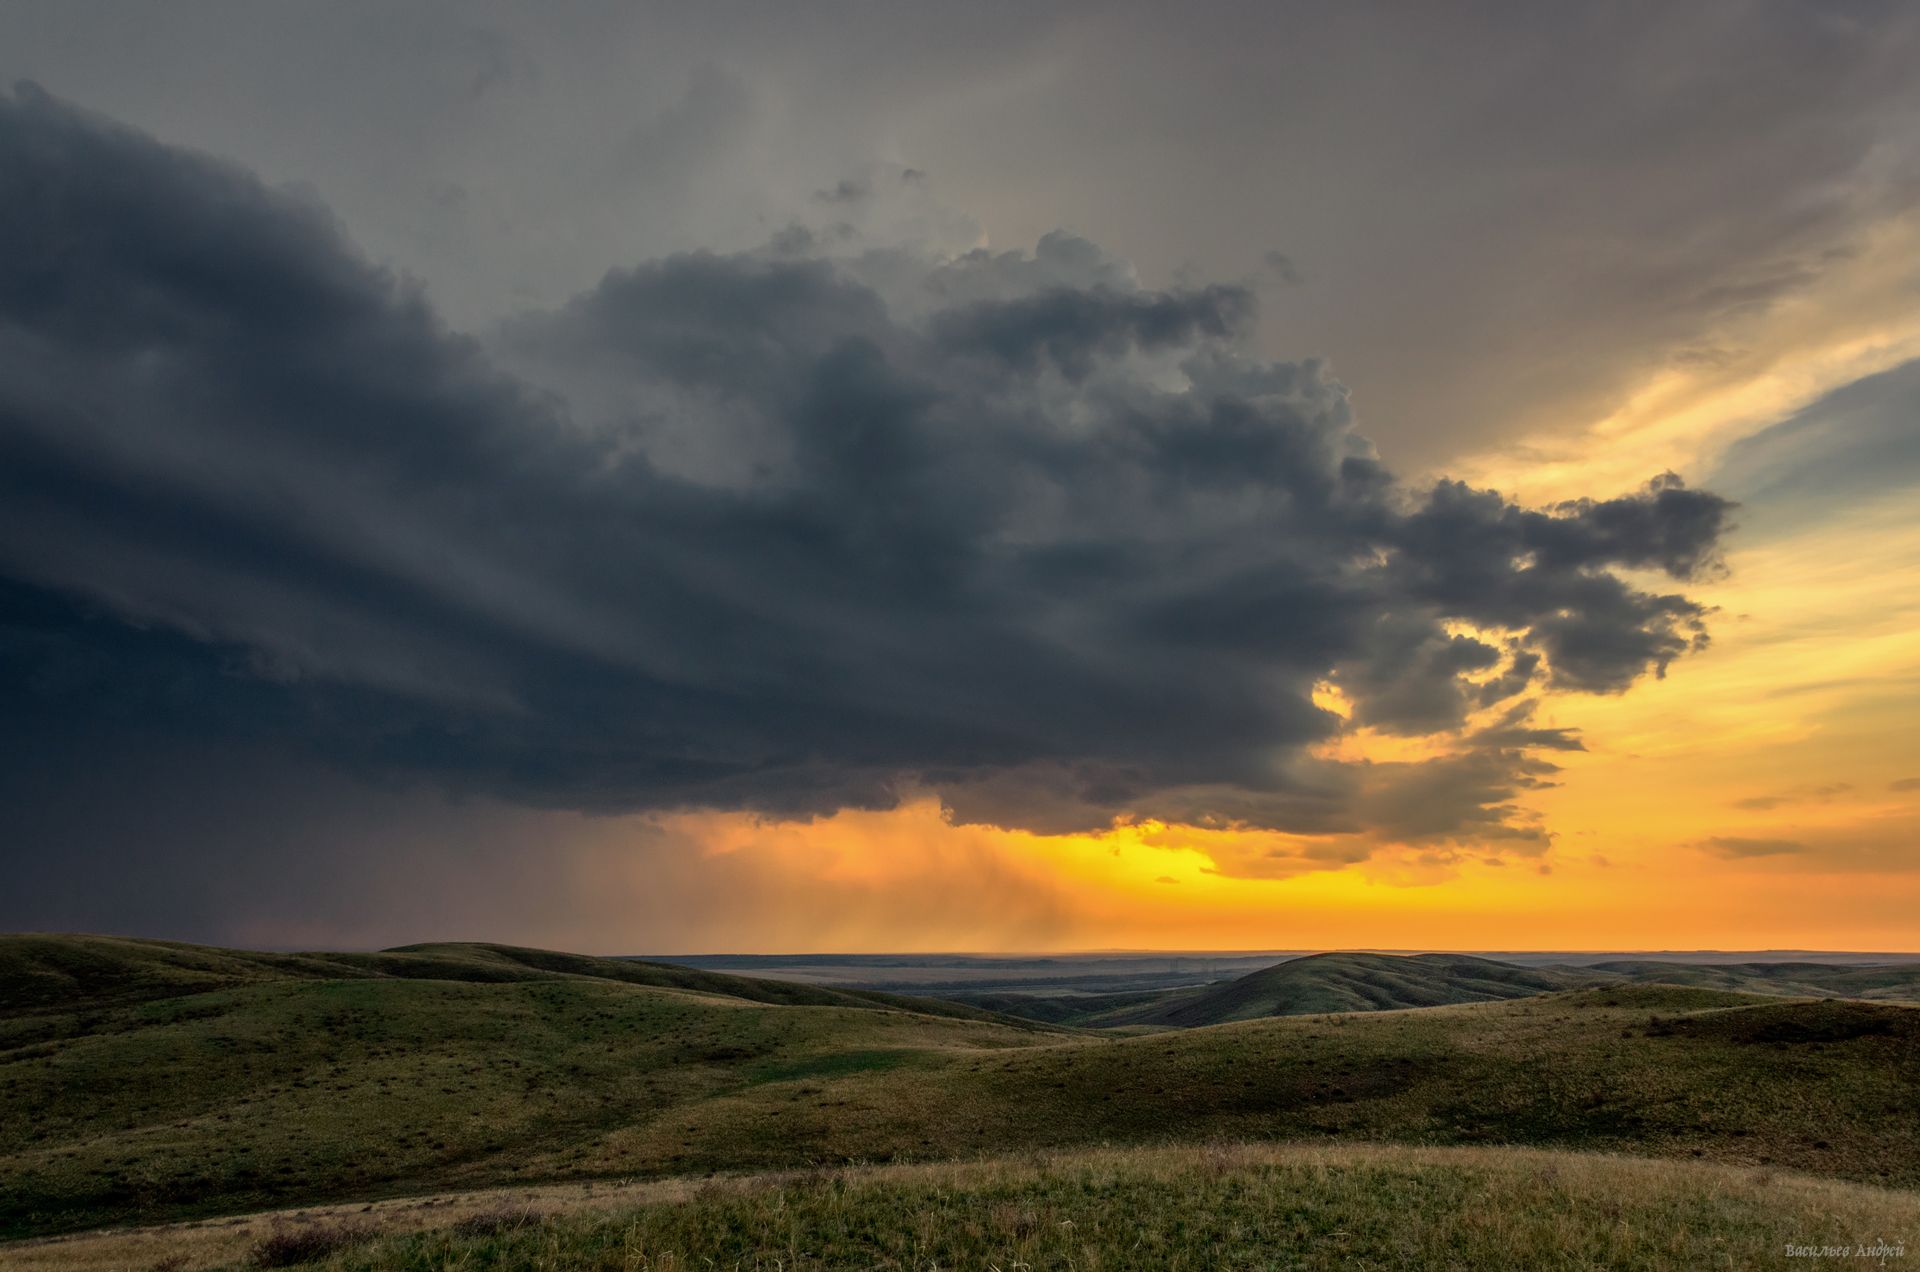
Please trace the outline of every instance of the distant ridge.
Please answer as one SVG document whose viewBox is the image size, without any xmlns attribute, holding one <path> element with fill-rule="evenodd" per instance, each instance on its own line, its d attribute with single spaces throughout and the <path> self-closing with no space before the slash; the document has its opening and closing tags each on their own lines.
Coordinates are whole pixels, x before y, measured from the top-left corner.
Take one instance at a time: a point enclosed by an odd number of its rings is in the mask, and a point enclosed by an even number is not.
<svg viewBox="0 0 1920 1272">
<path fill-rule="evenodd" d="M 1649 959 L 1621 959 L 1585 965 L 1524 966 L 1468 955 L 1440 954 L 1395 955 L 1349 952 L 1302 957 L 1211 986 L 1159 994 L 1142 1004 L 1112 1000 L 1112 1009 L 1096 1015 L 1038 1017 L 1100 1027 L 1147 1025 L 1187 1028 L 1277 1016 L 1394 1010 L 1513 999 L 1562 990 L 1629 983 L 1669 985 L 1773 996 L 1920 1002 L 1920 963 L 1852 964 L 1800 961 L 1693 964 Z M 1008 1013 L 1022 1010 L 1014 996 L 994 997 L 991 1005 Z"/>
<path fill-rule="evenodd" d="M 1811 950 L 1799 949 L 1770 949 L 1737 951 L 1715 950 L 1605 951 L 1480 951 L 1480 957 L 1522 965 L 1558 965 L 1588 967 L 1616 963 L 1659 963 L 1699 965 L 1775 964 L 1786 962 L 1810 963 L 1831 966 L 1887 966 L 1920 964 L 1920 952 Z"/>
<path fill-rule="evenodd" d="M 1568 969 L 1522 967 L 1466 955 L 1436 954 L 1400 955 L 1333 953 L 1294 959 L 1202 991 L 1169 997 L 1143 1008 L 1125 1009 L 1099 1020 L 1102 1025 L 1149 1024 L 1189 1027 L 1268 1017 L 1341 1012 L 1387 1010 L 1512 999 L 1593 983 L 1597 977 Z"/>
<path fill-rule="evenodd" d="M 787 981 L 757 979 L 683 967 L 484 943 L 441 943 L 410 945 L 372 953 L 267 953 L 144 939 L 62 934 L 0 934 L 0 1012 L 46 1011 L 83 1000 L 92 1005 L 127 1004 L 278 981 L 396 979 L 494 983 L 580 978 L 701 992 L 772 1005 L 884 1008 L 953 1018 L 1033 1025 L 959 1003 L 865 990 L 828 988 Z"/>
</svg>

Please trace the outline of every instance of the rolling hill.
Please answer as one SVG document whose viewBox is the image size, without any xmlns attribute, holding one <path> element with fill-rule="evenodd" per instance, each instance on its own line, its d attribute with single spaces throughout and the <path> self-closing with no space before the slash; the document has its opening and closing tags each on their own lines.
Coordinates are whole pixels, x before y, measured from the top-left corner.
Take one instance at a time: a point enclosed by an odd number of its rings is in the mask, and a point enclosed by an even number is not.
<svg viewBox="0 0 1920 1272">
<path fill-rule="evenodd" d="M 1875 966 L 1841 965 L 1805 962 L 1722 964 L 1693 964 L 1636 960 L 1600 963 L 1581 969 L 1630 980 L 1723 989 L 1738 992 L 1805 997 L 1841 997 L 1872 1001 L 1920 1002 L 1920 965 L 1909 963 Z"/>
<path fill-rule="evenodd" d="M 0 1235 L 140 1213 L 269 1205 L 277 1200 L 514 1177 L 526 1158 L 542 1162 L 609 1128 L 647 1121 L 678 1101 L 703 1099 L 741 1084 L 913 1062 L 946 1052 L 1024 1045 L 1047 1034 L 1037 1026 L 946 1004 L 495 946 L 430 946 L 370 955 L 278 955 L 79 937 L 13 937 L 0 941 L 6 1014 L 0 1017 Z"/>
<path fill-rule="evenodd" d="M 1582 965 L 1520 965 L 1474 956 L 1450 954 L 1388 955 L 1344 952 L 1297 957 L 1230 980 L 1202 986 L 1125 994 L 958 993 L 950 1001 L 1048 1023 L 1087 1028 L 1137 1027 L 1188 1028 L 1273 1016 L 1393 1010 L 1508 999 L 1580 987 L 1623 983 L 1668 984 L 1776 996 L 1920 1002 L 1920 964 L 1854 965 L 1801 962 L 1725 964 L 1693 964 L 1637 959 Z"/>
<path fill-rule="evenodd" d="M 1513 999 L 1591 983 L 1600 978 L 1570 969 L 1521 967 L 1466 955 L 1430 954 L 1399 956 L 1358 953 L 1331 953 L 1293 959 L 1221 984 L 1167 996 L 1143 1006 L 1123 1008 L 1081 1022 L 1102 1025 L 1143 1024 L 1190 1027 L 1277 1016 L 1388 1010 Z"/>
<path fill-rule="evenodd" d="M 491 946 L 434 946 L 366 956 L 261 955 L 71 937 L 8 941 L 6 1001 L 39 1005 L 7 1012 L 0 1030 L 0 1235 L 14 1238 L 94 1226 L 461 1189 L 979 1157 L 1015 1152 L 1236 1141 L 1393 1142 L 1409 1145 L 1515 1145 L 1716 1160 L 1910 1188 L 1920 1184 L 1920 1010 L 1891 1004 L 1793 1001 L 1694 988 L 1626 984 L 1424 1010 L 1275 1018 L 1129 1036 L 1071 1031 L 836 991 L 637 966 Z M 1469 965 L 1461 983 L 1513 987 Z"/>
<path fill-rule="evenodd" d="M 668 1159 L 696 1169 L 768 1168 L 802 1162 L 989 1153 L 1015 1144 L 1039 1147 L 1223 1139 L 1351 1138 L 1433 1144 L 1522 1144 L 1687 1156 L 1786 1166 L 1873 1182 L 1920 1185 L 1920 1009 L 1880 1004 L 1799 1002 L 1659 986 L 1626 986 L 1416 1011 L 1261 1019 L 1205 1028 L 1066 1042 L 973 1055 L 936 1067 L 875 1072 L 793 1087 L 755 1086 L 620 1132 L 586 1151 L 609 1169 Z"/>
<path fill-rule="evenodd" d="M 833 989 L 786 981 L 762 980 L 639 960 L 604 958 L 481 943 L 420 944 L 373 953 L 263 953 L 151 940 L 66 935 L 0 935 L 0 1011 L 13 1018 L 41 1011 L 116 1006 L 237 987 L 280 982 L 343 980 L 439 980 L 481 984 L 583 979 L 689 990 L 769 1004 L 885 1008 L 970 1019 L 989 1019 L 994 1014 L 953 1002 L 856 989 Z"/>
</svg>

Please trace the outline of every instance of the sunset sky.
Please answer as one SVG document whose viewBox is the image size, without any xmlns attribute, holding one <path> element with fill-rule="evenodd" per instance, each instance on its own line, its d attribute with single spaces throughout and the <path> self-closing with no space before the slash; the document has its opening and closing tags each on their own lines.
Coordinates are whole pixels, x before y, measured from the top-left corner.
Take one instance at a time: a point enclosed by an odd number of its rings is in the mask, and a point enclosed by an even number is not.
<svg viewBox="0 0 1920 1272">
<path fill-rule="evenodd" d="M 98 931 L 285 949 L 473 938 L 609 953 L 1155 949 L 1920 949 L 1920 74 L 1920 9 L 1877 4 L 1127 6 L 19 3 L 1 8 L 0 156 L 0 929 Z"/>
</svg>

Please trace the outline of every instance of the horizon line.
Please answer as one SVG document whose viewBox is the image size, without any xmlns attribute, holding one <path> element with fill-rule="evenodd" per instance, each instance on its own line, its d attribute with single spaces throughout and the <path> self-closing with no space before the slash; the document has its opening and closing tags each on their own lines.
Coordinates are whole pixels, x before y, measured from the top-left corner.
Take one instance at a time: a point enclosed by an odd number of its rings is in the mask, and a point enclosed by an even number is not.
<svg viewBox="0 0 1920 1272">
<path fill-rule="evenodd" d="M 1562 948 L 1546 947 L 1468 948 L 1343 946 L 1280 949 L 1108 948 L 992 952 L 973 950 L 833 950 L 762 952 L 727 950 L 667 954 L 647 953 L 605 955 L 601 957 L 647 960 L 726 957 L 780 959 L 901 957 L 924 958 L 989 958 L 1002 959 L 1096 957 L 1169 957 L 1174 956 L 1225 957 L 1308 956 L 1333 953 L 1367 953 L 1391 955 L 1440 954 L 1481 955 L 1608 954 L 1632 956 L 1685 955 L 1790 954 L 1877 957 L 1920 958 L 1920 950 L 1872 950 L 1802 947 L 1761 947 L 1739 948 L 1695 947 L 1630 948 L 1620 947 Z M 432 942 L 427 944 L 461 944 L 469 942 Z M 471 942 L 475 944 L 499 944 L 495 942 Z"/>
</svg>

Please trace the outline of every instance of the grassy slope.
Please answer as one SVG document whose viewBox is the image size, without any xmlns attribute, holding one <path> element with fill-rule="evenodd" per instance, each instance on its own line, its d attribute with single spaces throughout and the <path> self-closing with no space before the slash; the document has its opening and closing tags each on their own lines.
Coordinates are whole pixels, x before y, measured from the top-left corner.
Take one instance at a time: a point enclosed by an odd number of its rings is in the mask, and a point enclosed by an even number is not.
<svg viewBox="0 0 1920 1272">
<path fill-rule="evenodd" d="M 13 1249 L 13 1266 L 45 1272 L 93 1272 L 170 1263 L 181 1272 L 239 1264 L 272 1234 L 354 1234 L 323 1266 L 339 1269 L 545 1268 L 682 1270 L 972 1267 L 1232 1269 L 1250 1268 L 1791 1267 L 1787 1245 L 1920 1244 L 1920 1198 L 1912 1194 L 1723 1166 L 1518 1150 L 1241 1145 L 1040 1155 L 961 1165 L 872 1168 L 583 1190 L 579 1187 L 423 1200 L 352 1211 L 85 1237 Z"/>
<path fill-rule="evenodd" d="M 678 1105 L 772 1078 L 930 1062 L 950 1052 L 1025 1045 L 1040 1035 L 1026 1022 L 1004 1023 L 943 1004 L 954 1016 L 894 1010 L 885 1000 L 693 971 L 685 975 L 724 994 L 635 982 L 654 969 L 613 962 L 614 977 L 530 968 L 526 952 L 463 946 L 369 956 L 278 956 L 78 939 L 7 938 L 12 965 L 32 968 L 12 997 L 46 1004 L 0 1016 L 0 1235 L 155 1213 L 257 1206 L 284 1200 L 516 1178 L 530 1159 L 546 1173 L 565 1173 L 575 1147 L 612 1127 L 643 1125 Z M 48 979 L 61 974 L 88 989 L 57 1006 Z M 334 957 L 347 960 L 347 978 L 321 979 Z"/>
<path fill-rule="evenodd" d="M 1195 992 L 1190 987 L 1176 990 L 1151 990 L 1108 993 L 1062 994 L 1028 993 L 1006 991 L 953 993 L 946 1000 L 1007 1016 L 1070 1027 L 1105 1027 L 1105 1022 L 1120 1016 L 1137 1013 Z"/>
<path fill-rule="evenodd" d="M 1332 1136 L 1435 1144 L 1514 1143 L 1694 1156 L 1794 1167 L 1858 1180 L 1915 1186 L 1920 1174 L 1920 1010 L 1890 1005 L 1767 1001 L 1700 990 L 1639 986 L 1423 1011 L 1263 1020 L 1171 1033 L 1039 1047 L 957 1059 L 936 1071 L 874 1073 L 848 1079 L 759 1086 L 607 1137 L 581 1160 L 607 1170 L 696 1169 L 987 1153 L 1012 1147 L 1230 1138 L 1288 1139 Z"/>
<path fill-rule="evenodd" d="M 1108 1013 L 1088 1022 L 1103 1024 L 1153 1024 L 1189 1027 L 1276 1016 L 1399 1009 L 1509 999 L 1563 989 L 1598 979 L 1559 969 L 1533 969 L 1462 955 L 1389 956 L 1359 953 L 1334 953 L 1294 959 L 1194 993 L 1183 994 L 1141 1007 Z"/>
</svg>

